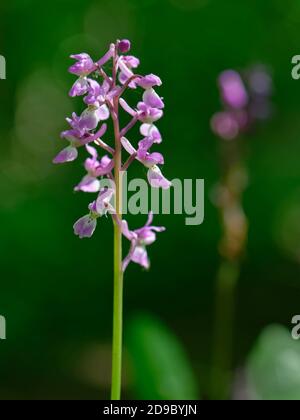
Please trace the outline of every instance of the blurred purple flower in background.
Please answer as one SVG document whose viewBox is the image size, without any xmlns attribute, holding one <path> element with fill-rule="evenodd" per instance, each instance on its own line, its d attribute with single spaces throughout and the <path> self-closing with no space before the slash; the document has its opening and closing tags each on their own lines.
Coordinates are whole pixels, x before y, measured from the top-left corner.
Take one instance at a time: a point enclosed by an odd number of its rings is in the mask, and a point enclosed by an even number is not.
<svg viewBox="0 0 300 420">
<path fill-rule="evenodd" d="M 272 80 L 270 74 L 264 66 L 256 66 L 240 73 L 234 70 L 227 70 L 221 73 L 218 79 L 218 83 L 220 94 L 224 109 L 214 114 L 211 120 L 211 127 L 215 134 L 226 140 L 231 140 L 252 129 L 257 121 L 268 119 L 272 113 L 272 108 L 270 98 L 272 91 Z"/>
<path fill-rule="evenodd" d="M 211 120 L 211 128 L 216 135 L 228 142 L 219 142 L 221 153 L 221 180 L 215 187 L 213 193 L 214 204 L 218 207 L 222 226 L 222 234 L 219 244 L 219 249 L 221 260 L 216 282 L 216 306 L 214 335 L 213 366 L 211 373 L 211 392 L 214 399 L 224 399 L 228 398 L 232 384 L 231 369 L 233 361 L 233 333 L 235 297 L 236 287 L 239 277 L 242 263 L 246 250 L 248 238 L 248 219 L 243 207 L 243 196 L 248 184 L 248 172 L 244 160 L 244 143 L 239 141 L 242 135 L 254 129 L 258 121 L 267 119 L 271 116 L 272 110 L 270 99 L 272 92 L 272 78 L 264 66 L 257 66 L 240 73 L 234 70 L 227 70 L 221 73 L 218 78 L 218 84 L 223 110 L 214 114 Z"/>
<path fill-rule="evenodd" d="M 243 108 L 247 105 L 248 101 L 248 94 L 244 84 L 239 73 L 233 70 L 227 70 L 222 73 L 219 77 L 219 86 L 221 94 L 224 104 L 232 108 L 237 109 Z"/>
</svg>

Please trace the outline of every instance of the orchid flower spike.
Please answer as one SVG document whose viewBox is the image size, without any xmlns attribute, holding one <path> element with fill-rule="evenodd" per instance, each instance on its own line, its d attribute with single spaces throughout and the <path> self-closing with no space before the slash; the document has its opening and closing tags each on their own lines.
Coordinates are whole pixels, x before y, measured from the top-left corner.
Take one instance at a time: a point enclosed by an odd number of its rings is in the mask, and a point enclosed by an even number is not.
<svg viewBox="0 0 300 420">
<path fill-rule="evenodd" d="M 121 396 L 122 324 L 123 274 L 131 261 L 149 270 L 150 262 L 146 248 L 155 242 L 157 233 L 165 230 L 166 228 L 152 225 L 153 215 L 151 211 L 145 226 L 131 231 L 122 213 L 122 171 L 128 171 L 133 162 L 142 164 L 147 170 L 147 177 L 151 187 L 169 189 L 172 183 L 161 173 L 161 167 L 164 163 L 164 155 L 151 149 L 154 145 L 158 146 L 162 141 L 162 136 L 156 124 L 163 117 L 165 106 L 164 101 L 158 90 L 163 83 L 157 75 L 151 73 L 144 75 L 136 73 L 140 60 L 129 53 L 132 45 L 128 39 L 122 39 L 110 44 L 108 49 L 101 58 L 94 60 L 87 52 L 70 56 L 75 61 L 69 68 L 69 72 L 76 77 L 69 91 L 69 97 L 82 99 L 82 109 L 79 114 L 73 113 L 71 117 L 66 119 L 69 127 L 61 133 L 61 138 L 68 143 L 53 159 L 55 165 L 74 161 L 83 153 L 87 153 L 84 163 L 85 172 L 79 183 L 75 186 L 73 190 L 91 194 L 97 194 L 95 199 L 88 204 L 88 212 L 73 224 L 74 234 L 80 238 L 92 238 L 101 217 L 105 215 L 113 221 L 114 237 L 114 295 L 113 318 L 112 367 L 112 385 L 111 400 L 119 400 Z M 141 99 L 132 104 L 126 102 L 126 92 L 134 88 Z M 122 242 L 124 238 L 130 241 L 129 254 L 123 260 L 122 253 Z M 141 139 L 135 143 L 129 133 L 135 126 L 141 134 Z M 122 127 L 121 113 L 129 119 Z M 109 131 L 107 130 L 109 122 L 111 126 Z"/>
<path fill-rule="evenodd" d="M 152 150 L 154 145 L 159 145 L 162 141 L 162 136 L 156 124 L 163 116 L 165 106 L 163 98 L 159 95 L 158 90 L 162 84 L 160 77 L 152 73 L 141 75 L 135 73 L 140 64 L 140 60 L 129 53 L 131 49 L 131 44 L 129 40 L 123 39 L 109 45 L 108 49 L 101 58 L 95 60 L 85 52 L 72 55 L 74 62 L 69 68 L 69 72 L 77 77 L 69 92 L 70 97 L 82 97 L 83 108 L 80 114 L 73 113 L 71 117 L 66 119 L 69 128 L 61 133 L 61 138 L 69 144 L 58 153 L 52 162 L 59 164 L 75 161 L 79 155 L 79 148 L 88 154 L 84 162 L 85 173 L 79 183 L 75 186 L 73 190 L 91 194 L 95 193 L 99 196 L 89 204 L 89 213 L 80 218 L 74 225 L 74 233 L 81 238 L 88 238 L 92 236 L 96 228 L 98 219 L 103 215 L 109 213 L 127 238 L 132 242 L 130 257 L 126 258 L 125 265 L 132 261 L 137 262 L 145 268 L 150 267 L 145 246 L 155 241 L 155 232 L 159 232 L 165 229 L 151 226 L 153 215 L 149 214 L 149 220 L 143 228 L 129 231 L 126 221 L 122 220 L 121 212 L 115 210 L 111 202 L 115 192 L 115 180 L 118 175 L 115 171 L 127 170 L 134 161 L 141 163 L 147 170 L 147 176 L 150 186 L 156 188 L 169 189 L 172 183 L 162 174 L 161 168 L 164 163 L 164 158 L 162 154 Z M 113 124 L 118 120 L 119 133 L 114 130 L 114 145 L 110 144 L 109 139 L 104 141 L 103 137 L 107 131 L 107 122 L 110 118 Z M 128 89 L 135 89 L 141 92 L 141 99 L 131 106 L 125 99 L 124 95 Z M 130 139 L 130 131 L 137 123 L 142 138 L 136 145 Z M 124 128 L 120 127 L 119 115 L 122 108 L 130 118 L 128 124 Z M 101 182 L 105 179 L 113 187 L 102 189 Z M 121 151 L 127 152 L 129 156 L 125 162 L 122 161 Z M 238 82 L 234 80 L 230 82 L 237 86 Z M 104 153 L 100 153 L 100 149 L 104 149 Z"/>
</svg>

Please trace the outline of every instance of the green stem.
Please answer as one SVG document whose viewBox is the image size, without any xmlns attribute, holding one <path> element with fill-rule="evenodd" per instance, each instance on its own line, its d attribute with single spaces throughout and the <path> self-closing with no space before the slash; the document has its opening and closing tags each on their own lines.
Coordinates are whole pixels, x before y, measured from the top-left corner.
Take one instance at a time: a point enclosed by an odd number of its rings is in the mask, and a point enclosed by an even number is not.
<svg viewBox="0 0 300 420">
<path fill-rule="evenodd" d="M 224 400 L 230 398 L 230 389 L 232 381 L 232 375 L 233 349 L 235 301 L 235 297 L 236 287 L 239 276 L 240 268 L 238 262 L 223 260 L 219 269 L 217 281 L 215 319 L 212 368 L 211 385 L 211 395 L 212 399 Z"/>
<path fill-rule="evenodd" d="M 122 237 L 121 230 L 118 223 L 114 222 L 114 287 L 113 310 L 113 336 L 112 359 L 112 371 L 111 394 L 111 400 L 120 400 L 121 394 L 121 384 L 122 362 L 122 346 L 123 302 L 123 277 L 121 261 L 122 263 Z"/>
<path fill-rule="evenodd" d="M 115 142 L 115 152 L 114 159 L 115 161 L 114 172 L 116 207 L 116 220 L 114 220 L 114 287 L 113 310 L 113 332 L 112 355 L 112 371 L 111 394 L 111 400 L 120 400 L 121 396 L 122 364 L 122 341 L 123 319 L 123 282 L 122 259 L 122 235 L 120 223 L 118 223 L 122 218 L 122 207 L 121 209 L 122 191 L 121 185 L 122 149 L 120 139 L 120 132 L 118 110 L 118 99 L 114 99 L 114 111 L 112 119 L 113 119 Z"/>
</svg>

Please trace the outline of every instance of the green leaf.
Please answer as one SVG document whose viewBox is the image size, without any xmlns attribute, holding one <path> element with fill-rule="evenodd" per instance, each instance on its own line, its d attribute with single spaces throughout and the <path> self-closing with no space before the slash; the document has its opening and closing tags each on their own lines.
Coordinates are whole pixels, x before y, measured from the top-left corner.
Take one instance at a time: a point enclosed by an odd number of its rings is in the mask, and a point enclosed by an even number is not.
<svg viewBox="0 0 300 420">
<path fill-rule="evenodd" d="M 199 399 L 198 389 L 195 375 L 187 356 L 181 344 L 171 331 L 158 320 L 149 315 L 139 315 L 132 320 L 128 326 L 126 334 L 127 340 L 127 348 L 132 366 L 135 395 L 141 399 L 176 400 L 174 399 L 188 400 Z"/>
<path fill-rule="evenodd" d="M 249 357 L 247 365 L 247 374 L 250 387 L 256 397 L 262 400 L 300 400 L 300 342 L 293 339 L 290 331 L 283 327 L 278 325 L 268 327 L 263 331 Z"/>
</svg>

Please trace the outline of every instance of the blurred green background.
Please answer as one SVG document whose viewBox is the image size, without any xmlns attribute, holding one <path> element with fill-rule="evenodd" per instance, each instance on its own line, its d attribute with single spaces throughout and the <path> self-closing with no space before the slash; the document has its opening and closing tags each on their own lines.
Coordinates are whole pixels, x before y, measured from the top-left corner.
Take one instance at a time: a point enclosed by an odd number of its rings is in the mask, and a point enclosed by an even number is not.
<svg viewBox="0 0 300 420">
<path fill-rule="evenodd" d="M 142 322 L 146 330 L 152 322 L 168 326 L 173 338 L 163 339 L 166 349 L 176 347 L 172 340 L 179 341 L 179 359 L 188 359 L 195 379 L 187 379 L 193 389 L 186 396 L 206 397 L 210 364 L 215 276 L 219 262 L 217 246 L 221 234 L 217 212 L 210 200 L 210 193 L 219 176 L 218 141 L 210 131 L 209 122 L 212 114 L 220 108 L 216 79 L 220 71 L 229 68 L 240 69 L 259 62 L 271 67 L 274 83 L 274 118 L 250 136 L 247 163 L 250 174 L 250 185 L 245 195 L 244 206 L 250 222 L 249 246 L 239 282 L 235 331 L 235 367 L 243 366 L 248 354 L 261 330 L 269 324 L 279 323 L 291 328 L 291 318 L 300 312 L 300 163 L 300 83 L 291 78 L 291 57 L 300 52 L 300 3 L 294 0 L 234 0 L 54 0 L 46 4 L 36 0 L 14 0 L 0 4 L 0 53 L 7 59 L 7 80 L 0 80 L 0 197 L 0 269 L 0 314 L 7 318 L 7 341 L 0 341 L 0 398 L 109 398 L 112 297 L 112 228 L 110 223 L 102 220 L 93 239 L 81 241 L 72 234 L 72 223 L 85 212 L 90 196 L 72 193 L 73 186 L 82 178 L 84 168 L 78 163 L 56 167 L 50 162 L 62 145 L 58 135 L 66 126 L 64 120 L 77 105 L 66 95 L 75 78 L 67 72 L 71 53 L 87 52 L 96 58 L 101 56 L 109 43 L 117 38 L 129 38 L 132 42 L 132 54 L 141 58 L 140 72 L 160 74 L 164 83 L 160 91 L 166 101 L 166 114 L 159 124 L 164 140 L 160 148 L 166 159 L 164 174 L 169 178 L 205 178 L 205 222 L 199 227 L 185 226 L 184 216 L 156 216 L 155 224 L 167 226 L 167 230 L 149 250 L 152 263 L 150 272 L 143 272 L 135 264 L 129 267 L 125 280 L 125 321 L 129 339 L 124 375 L 124 398 L 138 398 L 134 365 L 144 350 L 135 347 L 148 339 L 148 351 L 155 356 L 157 349 L 152 350 L 149 336 L 136 340 Z M 129 217 L 130 224 L 137 227 L 144 221 L 144 217 Z M 149 382 L 145 376 L 144 386 L 150 396 Z M 136 165 L 136 174 L 143 175 L 143 171 Z M 159 321 L 148 321 L 153 314 Z M 174 395 L 185 398 L 178 390 Z"/>
</svg>

